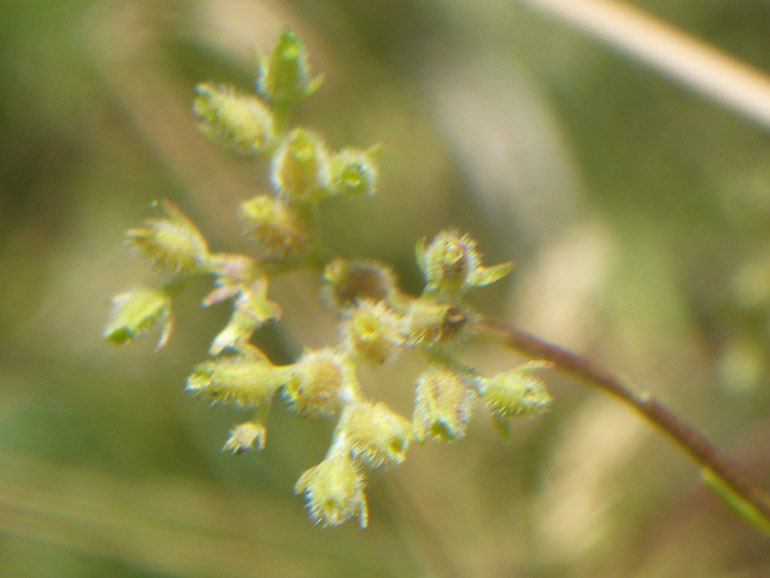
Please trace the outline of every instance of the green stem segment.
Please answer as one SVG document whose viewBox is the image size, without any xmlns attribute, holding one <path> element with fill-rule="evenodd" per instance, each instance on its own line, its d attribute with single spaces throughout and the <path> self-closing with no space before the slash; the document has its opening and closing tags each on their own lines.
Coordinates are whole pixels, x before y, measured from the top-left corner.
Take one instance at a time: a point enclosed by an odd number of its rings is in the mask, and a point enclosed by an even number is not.
<svg viewBox="0 0 770 578">
<path fill-rule="evenodd" d="M 750 479 L 733 463 L 719 452 L 711 443 L 692 427 L 682 421 L 648 393 L 638 393 L 628 386 L 622 378 L 576 354 L 509 326 L 491 321 L 481 321 L 478 325 L 490 336 L 496 338 L 509 347 L 534 358 L 552 362 L 561 371 L 617 397 L 646 418 L 671 438 L 696 462 L 708 473 L 710 488 L 718 487 L 720 496 L 730 496 L 730 500 L 725 500 L 727 504 L 740 503 L 744 508 L 731 507 L 737 513 L 767 534 L 770 527 L 770 495 Z M 745 511 L 750 511 L 752 516 L 746 516 Z"/>
</svg>

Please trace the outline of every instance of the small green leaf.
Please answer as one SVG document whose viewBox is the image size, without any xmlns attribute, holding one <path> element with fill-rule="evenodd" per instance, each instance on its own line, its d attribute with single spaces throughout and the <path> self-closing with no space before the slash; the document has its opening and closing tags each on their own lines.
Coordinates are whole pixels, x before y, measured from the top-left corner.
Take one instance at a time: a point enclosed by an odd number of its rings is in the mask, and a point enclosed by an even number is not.
<svg viewBox="0 0 770 578">
<path fill-rule="evenodd" d="M 507 262 L 490 267 L 482 267 L 477 270 L 474 276 L 472 282 L 474 286 L 487 286 L 501 279 L 511 272 L 514 267 L 514 262 Z"/>
</svg>

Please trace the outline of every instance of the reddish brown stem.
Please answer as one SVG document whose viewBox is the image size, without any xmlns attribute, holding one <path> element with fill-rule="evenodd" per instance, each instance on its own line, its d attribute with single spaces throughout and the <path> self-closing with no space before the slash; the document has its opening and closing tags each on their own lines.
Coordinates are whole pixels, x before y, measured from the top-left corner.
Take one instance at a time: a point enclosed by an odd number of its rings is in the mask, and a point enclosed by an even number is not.
<svg viewBox="0 0 770 578">
<path fill-rule="evenodd" d="M 648 393 L 637 393 L 618 376 L 586 359 L 563 348 L 511 327 L 492 321 L 483 321 L 478 324 L 489 334 L 495 336 L 508 346 L 533 358 L 550 361 L 561 371 L 617 397 L 645 417 L 676 442 L 696 462 L 713 473 L 732 491 L 754 507 L 770 521 L 770 496 L 740 471 L 740 468 L 720 453 L 711 443 L 692 427 L 682 421 Z"/>
</svg>

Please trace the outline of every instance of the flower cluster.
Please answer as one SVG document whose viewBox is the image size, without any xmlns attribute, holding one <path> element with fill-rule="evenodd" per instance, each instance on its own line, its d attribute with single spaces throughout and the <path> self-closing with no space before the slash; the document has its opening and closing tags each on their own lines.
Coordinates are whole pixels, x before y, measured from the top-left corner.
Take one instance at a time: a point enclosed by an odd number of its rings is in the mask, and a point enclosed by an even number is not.
<svg viewBox="0 0 770 578">
<path fill-rule="evenodd" d="M 236 454 L 264 448 L 267 440 L 266 421 L 276 396 L 282 397 L 289 409 L 304 417 L 339 416 L 328 451 L 322 462 L 304 472 L 295 486 L 296 493 L 305 495 L 312 520 L 332 526 L 357 517 L 362 528 L 367 525 L 366 470 L 402 463 L 411 443 L 432 440 L 449 442 L 464 438 L 476 399 L 485 402 L 500 430 L 507 434 L 512 417 L 545 412 L 551 400 L 542 381 L 531 374 L 546 364 L 535 361 L 488 377 L 455 361 L 446 347 L 469 334 L 480 317 L 464 300 L 469 290 L 496 282 L 512 270 L 511 262 L 485 268 L 474 239 L 451 228 L 417 244 L 417 262 L 425 277 L 425 289 L 417 298 L 400 292 L 394 273 L 380 262 L 336 257 L 325 245 L 314 217 L 316 204 L 332 196 L 358 198 L 373 195 L 377 188 L 376 146 L 363 151 L 350 148 L 332 151 L 318 134 L 303 127 L 290 127 L 291 106 L 318 89 L 320 78 L 311 79 L 304 46 L 292 32 L 283 31 L 269 55 L 259 53 L 256 94 L 246 94 L 226 86 L 207 84 L 198 85 L 194 109 L 202 134 L 230 149 L 269 160 L 271 191 L 244 201 L 238 210 L 244 234 L 255 246 L 252 256 L 213 252 L 198 228 L 177 208 L 167 201 L 157 204 L 162 214 L 127 232 L 128 243 L 146 256 L 150 265 L 164 276 L 160 287 L 141 287 L 115 297 L 105 332 L 106 341 L 124 345 L 160 325 L 163 331 L 158 347 L 164 346 L 172 330 L 172 301 L 192 276 L 203 275 L 213 278 L 213 289 L 203 300 L 203 306 L 230 300 L 233 308 L 229 322 L 212 341 L 209 359 L 196 366 L 187 380 L 187 391 L 251 412 L 249 419 L 233 427 L 223 449 Z M 319 350 L 305 350 L 293 364 L 276 365 L 251 341 L 255 331 L 264 323 L 281 319 L 281 307 L 268 297 L 271 278 L 298 269 L 316 270 L 323 283 L 321 299 L 339 315 L 339 341 Z M 423 352 L 429 364 L 416 381 L 414 410 L 410 419 L 399 415 L 383 403 L 367 398 L 357 376 L 361 364 L 381 365 L 393 361 L 404 348 Z"/>
</svg>

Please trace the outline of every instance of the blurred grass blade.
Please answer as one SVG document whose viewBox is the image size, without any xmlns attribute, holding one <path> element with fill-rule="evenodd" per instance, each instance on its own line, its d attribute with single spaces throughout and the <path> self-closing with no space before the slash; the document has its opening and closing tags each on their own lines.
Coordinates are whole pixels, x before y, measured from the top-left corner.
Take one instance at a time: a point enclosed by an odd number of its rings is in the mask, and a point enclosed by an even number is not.
<svg viewBox="0 0 770 578">
<path fill-rule="evenodd" d="M 525 3 L 543 10 L 571 24 L 591 36 L 611 45 L 679 82 L 692 88 L 753 120 L 766 128 L 770 128 L 770 79 L 766 73 L 671 25 L 629 4 L 608 0 L 521 0 Z"/>
</svg>

